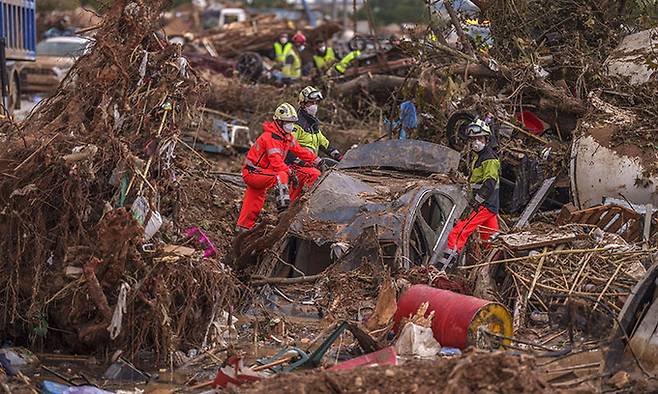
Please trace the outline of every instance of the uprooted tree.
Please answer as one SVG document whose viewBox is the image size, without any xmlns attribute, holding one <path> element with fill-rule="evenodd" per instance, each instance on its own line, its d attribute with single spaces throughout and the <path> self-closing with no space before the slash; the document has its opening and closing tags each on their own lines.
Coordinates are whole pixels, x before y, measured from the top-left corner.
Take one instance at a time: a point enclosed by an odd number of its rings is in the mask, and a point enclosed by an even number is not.
<svg viewBox="0 0 658 394">
<path fill-rule="evenodd" d="M 69 345 L 72 350 L 99 349 L 106 345 L 134 351 L 149 347 L 164 356 L 187 346 L 198 346 L 207 341 L 212 321 L 227 309 L 238 293 L 232 277 L 216 260 L 141 251 L 145 231 L 127 207 L 140 195 L 151 206 L 145 222 L 158 208 L 165 217 L 176 219 L 178 187 L 174 154 L 180 131 L 191 119 L 204 85 L 180 55 L 178 47 L 161 42 L 154 33 L 164 1 L 119 0 L 110 7 L 96 36 L 93 50 L 78 61 L 53 97 L 46 99 L 22 125 L 4 123 L 1 131 L 6 134 L 5 149 L 0 155 L 0 289 L 0 330 L 20 343 L 28 338 L 41 343 Z M 172 238 L 178 233 L 169 228 Z"/>
</svg>

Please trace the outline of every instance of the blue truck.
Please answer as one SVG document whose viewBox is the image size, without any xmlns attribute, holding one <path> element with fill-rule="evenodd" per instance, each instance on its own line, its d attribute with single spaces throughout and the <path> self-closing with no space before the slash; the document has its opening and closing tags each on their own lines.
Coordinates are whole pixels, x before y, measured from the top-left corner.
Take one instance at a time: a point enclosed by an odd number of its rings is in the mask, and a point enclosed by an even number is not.
<svg viewBox="0 0 658 394">
<path fill-rule="evenodd" d="M 0 77 L 2 102 L 4 107 L 8 109 L 10 113 L 15 109 L 19 109 L 21 93 L 20 78 L 21 61 L 34 61 L 36 57 L 36 42 L 37 38 L 36 25 L 36 0 L 0 0 Z"/>
</svg>

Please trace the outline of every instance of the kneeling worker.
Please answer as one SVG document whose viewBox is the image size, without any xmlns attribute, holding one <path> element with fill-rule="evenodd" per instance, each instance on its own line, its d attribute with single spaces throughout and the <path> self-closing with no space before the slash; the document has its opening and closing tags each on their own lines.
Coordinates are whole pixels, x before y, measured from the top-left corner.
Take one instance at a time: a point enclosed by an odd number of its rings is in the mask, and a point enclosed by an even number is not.
<svg viewBox="0 0 658 394">
<path fill-rule="evenodd" d="M 307 165 L 319 165 L 320 159 L 312 152 L 300 146 L 291 134 L 298 119 L 297 113 L 294 107 L 288 103 L 284 103 L 276 108 L 272 122 L 264 122 L 263 127 L 263 132 L 249 150 L 242 171 L 243 179 L 247 186 L 246 191 L 237 225 L 238 232 L 252 229 L 263 207 L 268 189 L 274 188 L 276 193 L 276 202 L 277 208 L 280 212 L 288 208 L 291 200 L 288 185 L 291 169 L 285 164 L 284 159 L 289 151 Z"/>
<path fill-rule="evenodd" d="M 312 86 L 308 86 L 299 93 L 299 98 L 298 121 L 292 133 L 295 138 L 301 146 L 318 155 L 320 150 L 337 161 L 341 160 L 342 156 L 339 150 L 331 145 L 320 129 L 320 122 L 316 117 L 319 102 L 323 100 L 323 95 L 318 89 Z M 293 153 L 287 157 L 286 162 L 293 167 L 297 176 L 298 182 L 293 182 L 291 196 L 293 201 L 298 197 L 302 190 L 304 185 L 312 185 L 319 176 L 321 172 L 315 168 L 302 165 L 304 161 L 294 157 Z"/>
<path fill-rule="evenodd" d="M 499 209 L 499 184 L 501 163 L 490 143 L 491 135 L 491 129 L 484 121 L 478 120 L 467 127 L 467 134 L 471 148 L 474 153 L 474 157 L 471 166 L 471 172 L 469 181 L 472 193 L 469 202 L 469 207 L 472 211 L 467 218 L 459 221 L 448 235 L 447 245 L 448 249 L 441 261 L 444 269 L 448 267 L 453 262 L 457 255 L 463 248 L 472 232 L 478 230 L 482 240 L 486 240 L 499 230 L 497 216 Z"/>
</svg>

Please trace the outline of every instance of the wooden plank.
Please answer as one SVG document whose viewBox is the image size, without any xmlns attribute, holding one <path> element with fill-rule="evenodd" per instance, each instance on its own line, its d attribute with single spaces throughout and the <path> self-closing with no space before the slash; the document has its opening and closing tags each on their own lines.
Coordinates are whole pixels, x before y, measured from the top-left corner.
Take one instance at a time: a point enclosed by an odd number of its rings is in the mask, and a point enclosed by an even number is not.
<svg viewBox="0 0 658 394">
<path fill-rule="evenodd" d="M 639 221 L 633 221 L 631 226 L 630 229 L 625 232 L 625 233 L 626 234 L 621 236 L 628 242 L 636 242 L 640 237 L 642 229 L 641 228 Z"/>
<path fill-rule="evenodd" d="M 613 224 L 609 227 L 607 231 L 611 233 L 615 233 L 616 234 L 621 229 L 624 224 L 628 222 L 628 217 L 626 216 L 624 211 L 621 211 L 619 216 Z"/>
<path fill-rule="evenodd" d="M 568 203 L 563 206 L 560 212 L 556 221 L 558 225 L 568 224 L 573 222 L 574 213 L 579 211 L 572 203 Z"/>
<path fill-rule="evenodd" d="M 620 212 L 614 208 L 610 208 L 601 215 L 600 219 L 596 222 L 596 226 L 602 229 Z"/>
</svg>

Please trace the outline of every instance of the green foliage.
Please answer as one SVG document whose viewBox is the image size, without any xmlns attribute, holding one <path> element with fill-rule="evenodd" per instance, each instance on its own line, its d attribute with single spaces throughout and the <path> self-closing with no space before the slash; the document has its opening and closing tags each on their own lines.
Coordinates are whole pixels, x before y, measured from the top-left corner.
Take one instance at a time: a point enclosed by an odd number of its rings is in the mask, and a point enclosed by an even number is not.
<svg viewBox="0 0 658 394">
<path fill-rule="evenodd" d="M 375 24 L 380 26 L 395 23 L 418 23 L 427 21 L 427 8 L 423 0 L 368 0 L 367 4 L 371 7 Z M 367 14 L 366 5 L 358 11 L 356 17 L 361 20 L 367 19 Z"/>
</svg>

